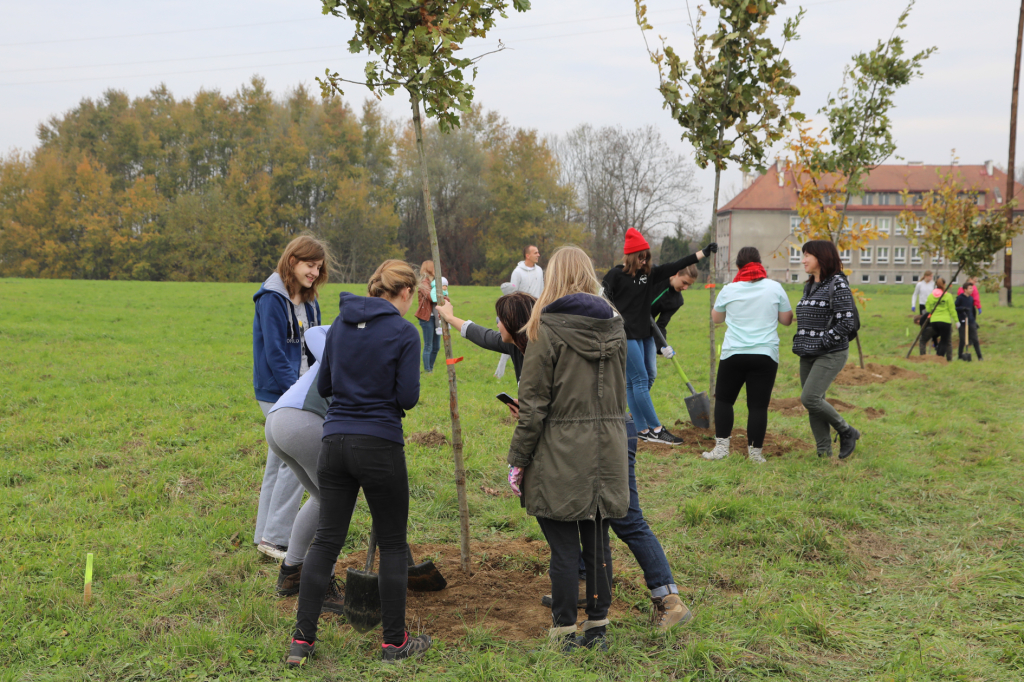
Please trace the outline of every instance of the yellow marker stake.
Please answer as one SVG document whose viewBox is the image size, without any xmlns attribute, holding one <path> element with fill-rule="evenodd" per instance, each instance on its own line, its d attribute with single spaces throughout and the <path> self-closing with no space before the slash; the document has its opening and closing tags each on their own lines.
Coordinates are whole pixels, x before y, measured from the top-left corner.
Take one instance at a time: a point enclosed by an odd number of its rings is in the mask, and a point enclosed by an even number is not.
<svg viewBox="0 0 1024 682">
<path fill-rule="evenodd" d="M 92 594 L 93 553 L 87 553 L 86 569 L 85 576 L 84 602 L 87 606 L 90 603 Z"/>
</svg>

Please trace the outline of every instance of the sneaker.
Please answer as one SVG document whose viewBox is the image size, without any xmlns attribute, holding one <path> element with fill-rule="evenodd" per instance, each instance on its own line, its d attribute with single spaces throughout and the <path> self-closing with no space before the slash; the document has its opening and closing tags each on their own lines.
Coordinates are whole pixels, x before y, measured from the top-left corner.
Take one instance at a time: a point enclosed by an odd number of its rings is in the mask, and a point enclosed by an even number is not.
<svg viewBox="0 0 1024 682">
<path fill-rule="evenodd" d="M 322 611 L 330 612 L 335 614 L 344 615 L 344 594 L 339 589 L 339 581 L 336 577 L 332 577 L 328 587 L 322 607 Z"/>
<path fill-rule="evenodd" d="M 860 432 L 850 425 L 845 433 L 838 434 L 839 444 L 839 459 L 846 459 L 853 453 L 856 447 L 856 442 L 861 436 Z"/>
<path fill-rule="evenodd" d="M 298 594 L 302 567 L 302 563 L 292 567 L 287 572 L 283 561 L 282 562 L 277 580 L 276 591 L 279 597 L 286 597 Z"/>
<path fill-rule="evenodd" d="M 664 597 L 652 597 L 653 606 L 652 621 L 655 626 L 664 631 L 676 625 L 687 624 L 692 618 L 692 612 L 681 600 L 678 594 L 670 594 Z"/>
<path fill-rule="evenodd" d="M 716 446 L 709 452 L 703 452 L 702 457 L 706 460 L 719 460 L 724 458 L 729 455 L 731 438 L 716 438 Z"/>
<path fill-rule="evenodd" d="M 662 428 L 659 432 L 654 432 L 652 429 L 649 433 L 650 437 L 647 441 L 676 446 L 681 445 L 684 441 L 680 438 L 669 432 L 666 428 Z"/>
<path fill-rule="evenodd" d="M 652 430 L 650 430 L 643 432 L 638 432 L 637 437 L 639 441 L 650 442 L 657 442 L 655 435 Z"/>
<path fill-rule="evenodd" d="M 394 662 L 408 658 L 421 655 L 431 647 L 431 638 L 427 635 L 420 635 L 416 637 L 410 637 L 408 632 L 406 632 L 403 644 L 399 646 L 388 644 L 382 644 L 382 660 L 385 662 Z"/>
<path fill-rule="evenodd" d="M 286 665 L 290 667 L 299 667 L 305 665 L 307 661 L 313 654 L 315 644 L 297 639 L 292 639 L 288 656 L 286 660 Z"/>
<path fill-rule="evenodd" d="M 754 448 L 748 444 L 748 459 L 753 462 L 762 464 L 767 462 L 763 455 L 763 448 Z"/>
<path fill-rule="evenodd" d="M 256 549 L 260 552 L 279 561 L 284 561 L 287 551 L 287 546 L 277 545 L 272 543 L 262 538 Z"/>
</svg>

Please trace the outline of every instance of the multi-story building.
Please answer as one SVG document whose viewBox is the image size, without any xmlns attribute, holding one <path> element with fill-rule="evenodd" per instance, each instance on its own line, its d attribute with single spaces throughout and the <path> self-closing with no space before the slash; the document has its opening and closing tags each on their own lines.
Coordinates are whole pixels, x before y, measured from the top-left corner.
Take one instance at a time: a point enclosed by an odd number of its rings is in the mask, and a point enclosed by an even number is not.
<svg viewBox="0 0 1024 682">
<path fill-rule="evenodd" d="M 957 172 L 965 191 L 976 196 L 980 208 L 999 207 L 1005 201 L 1006 173 L 987 161 L 984 165 L 927 165 L 912 162 L 905 165 L 889 164 L 876 167 L 865 179 L 863 196 L 850 198 L 848 214 L 852 220 L 872 222 L 887 238 L 879 238 L 863 249 L 844 251 L 841 255 L 852 284 L 912 284 L 928 269 L 948 278 L 956 272 L 956 264 L 944 261 L 941 256 L 925 253 L 912 243 L 912 235 L 905 234 L 896 217 L 905 209 L 920 211 L 920 206 L 904 206 L 902 191 L 916 195 L 938 188 L 941 173 Z M 735 272 L 735 255 L 742 246 L 757 247 L 769 276 L 781 282 L 798 282 L 806 279 L 801 264 L 800 244 L 793 235 L 800 222 L 796 209 L 797 198 L 792 172 L 779 162 L 760 175 L 745 175 L 743 190 L 718 210 L 719 263 L 723 269 L 728 261 L 727 282 Z M 1024 249 L 1013 262 L 1012 283 L 1014 287 L 1024 285 Z M 990 266 L 993 273 L 1004 272 L 1004 250 L 999 250 Z M 1016 182 L 1016 195 L 1024 198 L 1023 186 Z M 1024 236 L 1013 241 L 1017 247 L 1024 245 Z M 1015 214 L 1024 215 L 1023 205 Z"/>
</svg>

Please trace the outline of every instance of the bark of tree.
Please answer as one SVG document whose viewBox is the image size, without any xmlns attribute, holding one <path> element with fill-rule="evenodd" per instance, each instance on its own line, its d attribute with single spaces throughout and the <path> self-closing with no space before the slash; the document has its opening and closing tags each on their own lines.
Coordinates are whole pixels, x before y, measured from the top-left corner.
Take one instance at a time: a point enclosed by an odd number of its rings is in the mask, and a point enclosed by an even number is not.
<svg viewBox="0 0 1024 682">
<path fill-rule="evenodd" d="M 1015 154 L 1017 119 L 1018 98 L 1022 45 L 1022 39 L 1024 39 L 1024 0 L 1022 0 L 1019 19 L 1012 91 L 1010 127 L 1009 154 L 1007 170 L 1007 176 L 1006 207 L 1008 224 L 1012 223 L 1013 209 L 1010 203 L 1014 197 L 1015 169 Z M 1004 285 L 1007 291 L 1007 305 L 1012 307 L 1012 240 L 1006 245 L 1008 246 L 1004 259 Z"/>
</svg>

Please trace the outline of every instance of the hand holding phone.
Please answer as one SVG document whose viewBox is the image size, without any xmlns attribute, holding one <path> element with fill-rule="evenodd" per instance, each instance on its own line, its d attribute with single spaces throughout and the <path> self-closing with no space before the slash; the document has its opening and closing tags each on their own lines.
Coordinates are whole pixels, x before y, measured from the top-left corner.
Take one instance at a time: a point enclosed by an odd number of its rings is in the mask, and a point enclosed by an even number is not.
<svg viewBox="0 0 1024 682">
<path fill-rule="evenodd" d="M 519 405 L 518 400 L 512 397 L 506 393 L 502 392 L 495 397 L 507 405 L 513 417 L 518 419 L 519 413 Z"/>
</svg>

